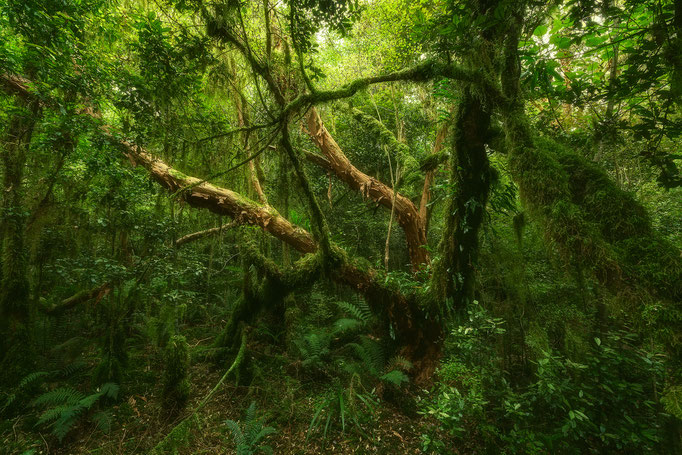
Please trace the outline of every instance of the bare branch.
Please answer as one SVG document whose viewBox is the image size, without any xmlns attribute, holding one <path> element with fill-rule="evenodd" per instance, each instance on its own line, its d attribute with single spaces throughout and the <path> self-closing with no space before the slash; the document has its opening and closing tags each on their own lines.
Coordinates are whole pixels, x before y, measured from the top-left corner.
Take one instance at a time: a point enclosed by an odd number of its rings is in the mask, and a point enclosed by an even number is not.
<svg viewBox="0 0 682 455">
<path fill-rule="evenodd" d="M 226 230 L 228 230 L 238 225 L 235 221 L 227 223 L 220 226 L 192 233 L 186 235 L 181 237 L 175 241 L 175 246 L 178 247 L 190 242 L 204 238 L 210 236 L 219 234 Z"/>
</svg>

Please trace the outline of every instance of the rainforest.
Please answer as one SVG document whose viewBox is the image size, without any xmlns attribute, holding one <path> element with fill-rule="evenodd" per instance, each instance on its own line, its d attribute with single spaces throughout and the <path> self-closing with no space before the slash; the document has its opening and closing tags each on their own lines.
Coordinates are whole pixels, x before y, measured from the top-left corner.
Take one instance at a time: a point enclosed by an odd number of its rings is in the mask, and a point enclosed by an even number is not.
<svg viewBox="0 0 682 455">
<path fill-rule="evenodd" d="M 387 454 L 682 454 L 682 0 L 0 0 L 0 454 Z"/>
</svg>

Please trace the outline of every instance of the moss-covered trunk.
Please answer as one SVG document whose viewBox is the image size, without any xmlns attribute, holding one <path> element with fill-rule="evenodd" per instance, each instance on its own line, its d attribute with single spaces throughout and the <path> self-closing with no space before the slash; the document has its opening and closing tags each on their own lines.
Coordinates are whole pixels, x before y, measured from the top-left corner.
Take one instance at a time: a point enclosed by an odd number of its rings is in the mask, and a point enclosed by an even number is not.
<svg viewBox="0 0 682 455">
<path fill-rule="evenodd" d="M 26 211 L 23 204 L 22 181 L 26 157 L 34 127 L 36 110 L 30 105 L 20 106 L 10 120 L 2 152 L 3 174 L 2 219 L 0 230 L 2 237 L 2 278 L 0 284 L 0 308 L 4 319 L 11 324 L 18 322 L 22 323 L 26 321 L 29 315 L 29 290 L 24 233 Z"/>
<path fill-rule="evenodd" d="M 445 303 L 461 310 L 474 299 L 475 281 L 475 269 L 479 247 L 479 234 L 483 221 L 490 190 L 490 167 L 486 149 L 486 142 L 489 134 L 490 114 L 481 101 L 467 89 L 462 98 L 454 131 L 454 152 L 451 158 L 451 180 L 456 185 L 448 206 L 445 231 L 440 246 L 440 258 L 434 266 L 433 287 L 434 296 L 439 304 Z"/>
<path fill-rule="evenodd" d="M 22 180 L 26 158 L 34 128 L 38 107 L 32 103 L 22 103 L 10 120 L 4 141 L 1 147 L 3 170 L 2 195 L 2 211 L 0 215 L 0 244 L 2 255 L 2 274 L 0 280 L 0 367 L 5 373 L 5 378 L 15 378 L 24 372 L 33 357 L 29 355 L 26 349 L 30 344 L 28 325 L 30 314 L 29 284 L 27 266 L 27 253 L 25 245 L 25 209 L 23 203 Z"/>
</svg>

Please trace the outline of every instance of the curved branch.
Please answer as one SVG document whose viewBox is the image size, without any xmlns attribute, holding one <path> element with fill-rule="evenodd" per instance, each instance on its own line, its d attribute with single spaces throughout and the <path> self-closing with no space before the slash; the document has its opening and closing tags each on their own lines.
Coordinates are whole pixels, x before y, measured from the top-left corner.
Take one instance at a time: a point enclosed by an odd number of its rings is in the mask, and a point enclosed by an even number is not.
<svg viewBox="0 0 682 455">
<path fill-rule="evenodd" d="M 316 109 L 312 108 L 307 116 L 308 131 L 311 138 L 328 160 L 331 170 L 350 187 L 362 193 L 364 197 L 369 197 L 390 210 L 393 205 L 393 189 L 376 179 L 365 174 L 353 166 L 325 127 Z M 426 243 L 426 234 L 423 221 L 420 217 L 417 208 L 410 200 L 399 193 L 395 194 L 395 208 L 398 222 L 404 230 L 413 269 L 417 269 L 429 261 L 428 252 L 424 247 Z"/>
<path fill-rule="evenodd" d="M 117 144 L 133 164 L 140 165 L 146 169 L 157 182 L 170 191 L 184 190 L 179 193 L 179 197 L 186 201 L 190 206 L 205 208 L 215 213 L 231 217 L 238 223 L 259 226 L 277 238 L 288 243 L 301 252 L 308 253 L 316 251 L 317 246 L 311 235 L 300 227 L 295 226 L 283 217 L 272 207 L 262 205 L 226 188 L 218 187 L 194 177 L 188 176 L 172 168 L 160 160 L 155 158 L 143 149 L 126 141 L 122 141 Z"/>
<path fill-rule="evenodd" d="M 475 73 L 459 66 L 451 64 L 447 65 L 433 60 L 429 60 L 411 68 L 382 75 L 357 79 L 339 89 L 327 91 L 318 91 L 314 93 L 302 94 L 287 104 L 281 115 L 286 116 L 310 105 L 351 97 L 361 90 L 371 85 L 384 82 L 401 81 L 424 82 L 439 77 L 469 82 L 479 82 L 483 80 Z"/>
</svg>

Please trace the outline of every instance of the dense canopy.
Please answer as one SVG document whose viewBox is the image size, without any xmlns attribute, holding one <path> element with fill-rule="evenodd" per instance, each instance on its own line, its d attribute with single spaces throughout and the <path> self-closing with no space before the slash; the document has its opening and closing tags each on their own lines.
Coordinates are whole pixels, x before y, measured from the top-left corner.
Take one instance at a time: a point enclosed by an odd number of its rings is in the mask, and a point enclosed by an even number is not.
<svg viewBox="0 0 682 455">
<path fill-rule="evenodd" d="M 238 453 L 372 453 L 495 454 L 682 453 L 682 104 L 682 0 L 127 0 L 0 0 L 0 453 Z"/>
</svg>

